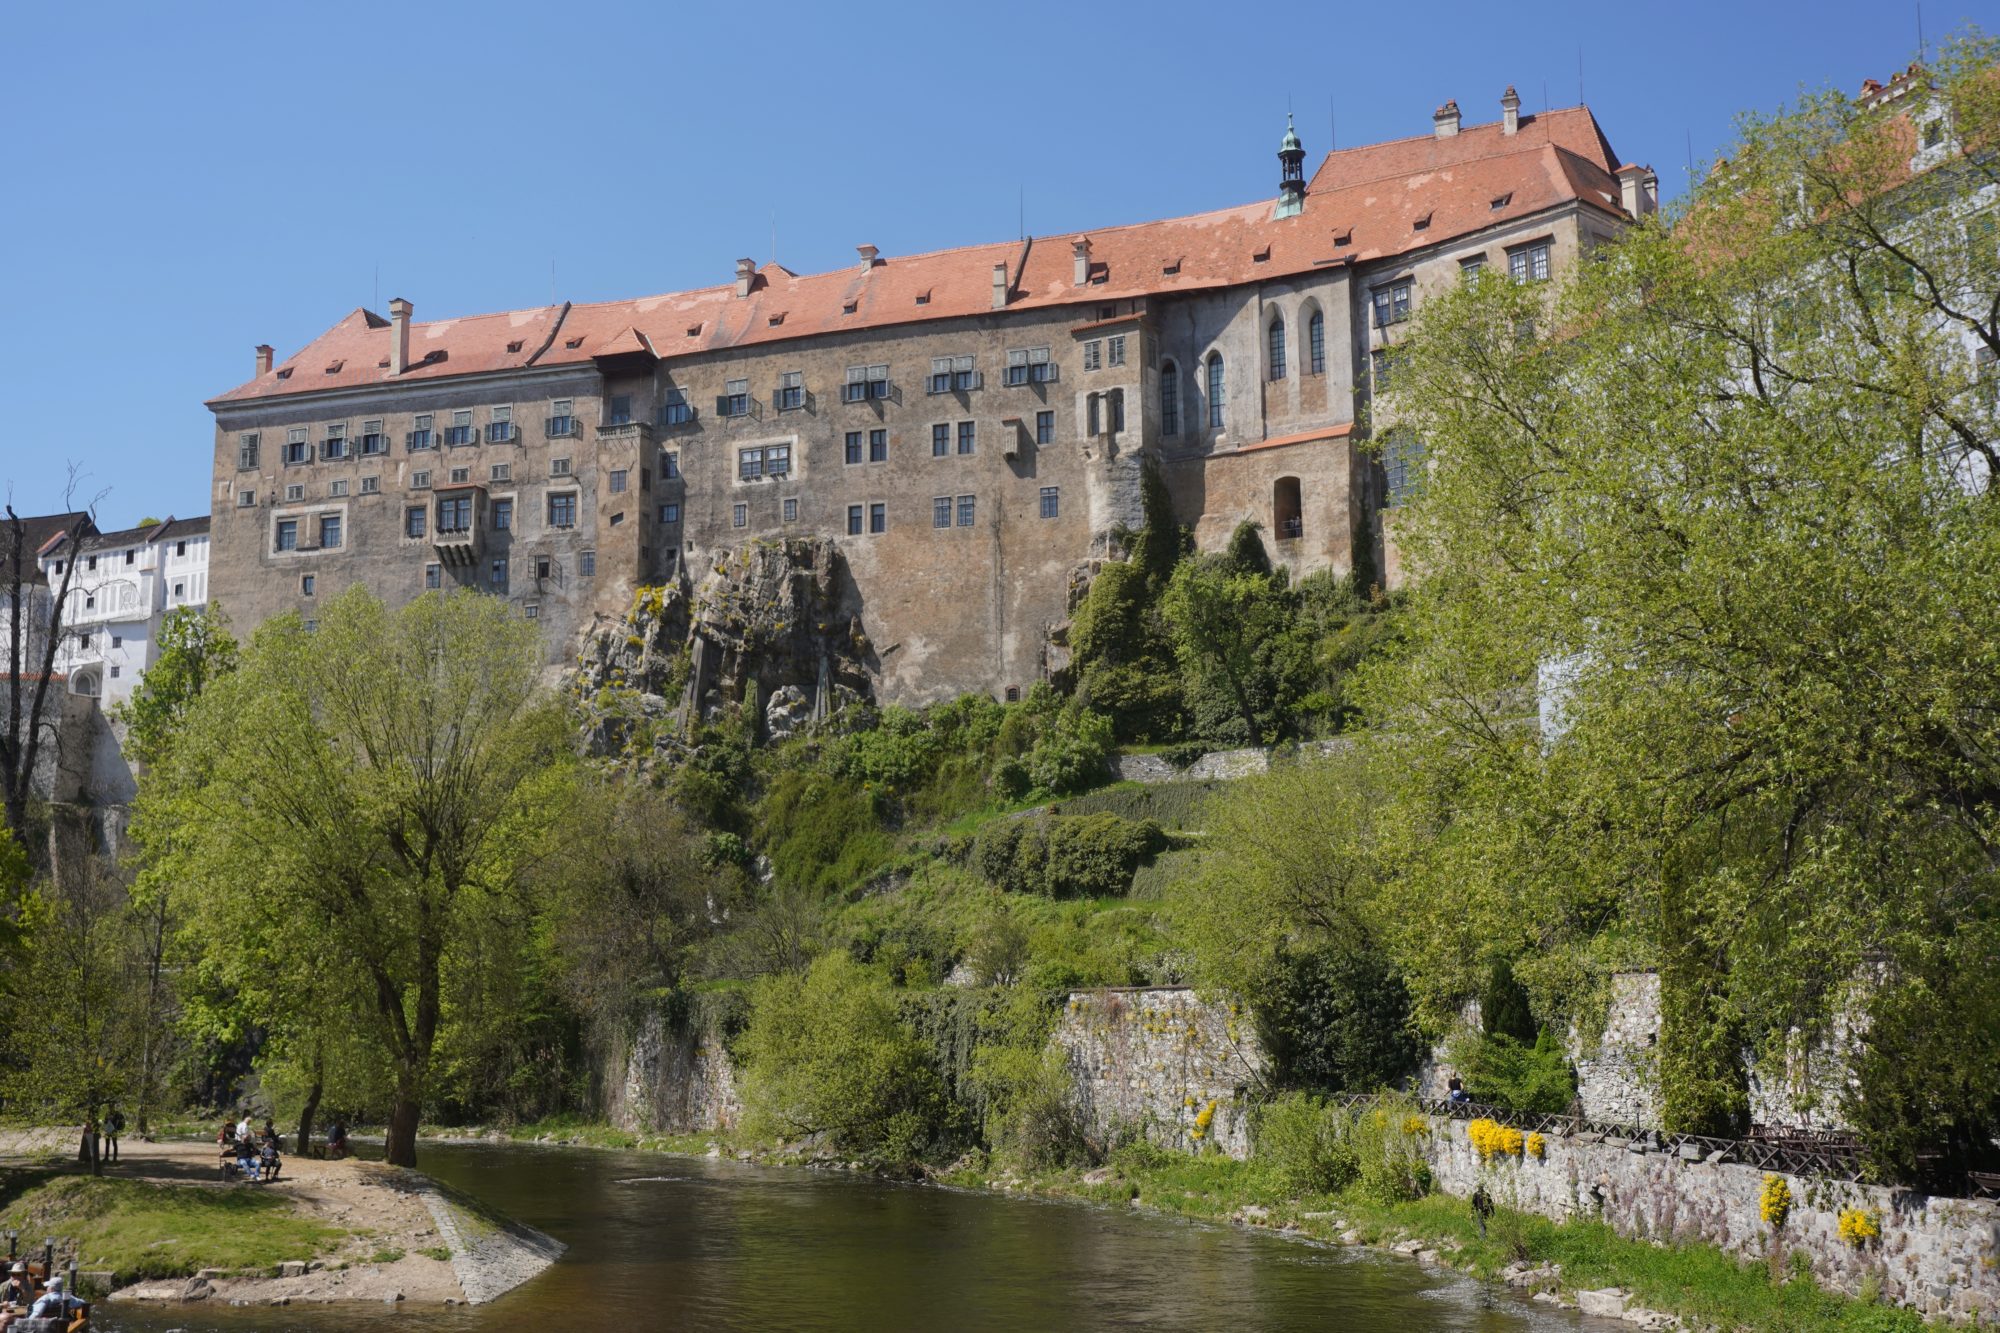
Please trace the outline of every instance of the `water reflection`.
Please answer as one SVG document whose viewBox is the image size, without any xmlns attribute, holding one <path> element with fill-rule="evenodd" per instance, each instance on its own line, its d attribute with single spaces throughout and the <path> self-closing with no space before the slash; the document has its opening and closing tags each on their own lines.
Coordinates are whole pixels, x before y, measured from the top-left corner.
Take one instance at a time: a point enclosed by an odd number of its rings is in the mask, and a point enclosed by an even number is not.
<svg viewBox="0 0 2000 1333">
<path fill-rule="evenodd" d="M 1582 1322 L 1493 1289 L 1371 1253 L 1316 1248 L 1259 1235 L 1068 1205 L 890 1184 L 859 1177 L 642 1155 L 493 1145 L 424 1145 L 425 1170 L 570 1244 L 564 1260 L 538 1280 L 489 1306 L 474 1308 L 346 1307 L 105 1309 L 113 1333 L 377 1330 L 464 1333 L 549 1330 L 946 1330 L 951 1333 L 1048 1329 L 1467 1331 L 1518 1333 L 1581 1329 Z"/>
</svg>

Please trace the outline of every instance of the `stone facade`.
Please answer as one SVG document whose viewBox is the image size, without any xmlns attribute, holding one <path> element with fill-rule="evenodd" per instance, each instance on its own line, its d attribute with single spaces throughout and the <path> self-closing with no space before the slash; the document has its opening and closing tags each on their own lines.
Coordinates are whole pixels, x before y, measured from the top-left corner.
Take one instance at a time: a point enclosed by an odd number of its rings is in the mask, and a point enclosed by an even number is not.
<svg viewBox="0 0 2000 1333">
<path fill-rule="evenodd" d="M 733 1062 L 717 1036 L 671 1023 L 658 1014 L 650 1014 L 630 1033 L 611 1046 L 604 1064 L 604 1109 L 607 1120 L 617 1128 L 634 1133 L 694 1134 L 730 1130 L 740 1121 L 742 1110 Z"/>
<path fill-rule="evenodd" d="M 1077 1106 L 1087 1134 L 1100 1145 L 1137 1136 L 1169 1149 L 1198 1151 L 1208 1144 L 1238 1159 L 1250 1154 L 1249 1093 L 1261 1083 L 1266 1058 L 1247 1010 L 1232 1002 L 1205 1002 L 1188 988 L 1117 988 L 1070 993 L 1052 1043 L 1065 1052 L 1075 1083 Z"/>
<path fill-rule="evenodd" d="M 1432 1118 L 1428 1154 L 1438 1188 L 1465 1198 L 1482 1182 L 1498 1204 L 1554 1218 L 1597 1214 L 1621 1235 L 1660 1242 L 1701 1241 L 1748 1260 L 1763 1260 L 1776 1250 L 1805 1253 L 1818 1282 L 1854 1294 L 1871 1278 L 1879 1282 L 1883 1299 L 1931 1315 L 1963 1320 L 2000 1313 L 2000 1204 L 1990 1200 L 1939 1199 L 1878 1186 L 1808 1177 L 1786 1177 L 1795 1203 L 1780 1235 L 1760 1219 L 1760 1195 L 1765 1173 L 1755 1168 L 1645 1150 L 1643 1144 L 1548 1135 L 1543 1158 L 1497 1156 L 1482 1163 L 1462 1122 Z M 1881 1239 L 1859 1248 L 1840 1239 L 1837 1225 L 1842 1209 L 1871 1209 L 1880 1220 Z"/>
<path fill-rule="evenodd" d="M 1411 306 L 1457 282 L 1475 255 L 1500 268 L 1524 245 L 1558 267 L 1644 209 L 1619 195 L 1615 160 L 1589 112 L 1579 109 L 1333 153 L 1306 187 L 1297 140 L 1286 140 L 1283 200 L 1088 234 L 886 259 L 866 245 L 853 269 L 805 276 L 741 260 L 733 287 L 412 324 L 408 302 L 391 302 L 392 319 L 359 310 L 282 365 L 262 347 L 255 379 L 215 400 L 213 594 L 241 631 L 364 583 L 393 606 L 435 587 L 470 586 L 503 596 L 545 626 L 550 662 L 562 662 L 584 626 L 624 611 L 638 586 L 703 577 L 724 554 L 752 541 L 815 537 L 835 543 L 873 657 L 870 682 L 883 699 L 918 704 L 974 690 L 1008 698 L 1051 674 L 1078 577 L 1115 552 L 1115 533 L 1139 523 L 1142 468 L 1152 459 L 1202 549 L 1219 549 L 1241 521 L 1261 523 L 1281 564 L 1394 581 L 1381 513 L 1397 498 L 1367 437 L 1394 414 L 1370 353 L 1404 335 Z"/>
</svg>

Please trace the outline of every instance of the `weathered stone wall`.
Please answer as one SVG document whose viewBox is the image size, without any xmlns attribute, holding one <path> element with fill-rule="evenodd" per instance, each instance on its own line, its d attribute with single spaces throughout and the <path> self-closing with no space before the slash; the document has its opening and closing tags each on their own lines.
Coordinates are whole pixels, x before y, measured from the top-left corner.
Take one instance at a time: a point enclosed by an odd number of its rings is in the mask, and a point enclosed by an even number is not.
<svg viewBox="0 0 2000 1333">
<path fill-rule="evenodd" d="M 644 1019 L 633 1032 L 611 1047 L 605 1065 L 604 1094 L 606 1119 L 617 1128 L 636 1133 L 695 1134 L 729 1129 L 737 1125 L 743 1111 L 733 1062 L 717 1037 L 653 1015 Z"/>
<path fill-rule="evenodd" d="M 1644 1145 L 1586 1135 L 1546 1137 L 1544 1158 L 1499 1156 L 1482 1163 L 1463 1122 L 1432 1119 L 1429 1156 L 1438 1187 L 1463 1198 L 1483 1182 L 1499 1204 L 1554 1218 L 1598 1214 L 1620 1235 L 1657 1241 L 1701 1241 L 1748 1259 L 1766 1258 L 1774 1247 L 1808 1254 L 1815 1278 L 1828 1287 L 1855 1294 L 1873 1276 L 1885 1299 L 1933 1315 L 1963 1319 L 2000 1313 L 2000 1202 L 1940 1199 L 1889 1188 L 1814 1178 L 1786 1177 L 1795 1203 L 1779 1237 L 1760 1219 L 1760 1195 L 1765 1173 L 1755 1168 L 1644 1150 Z M 1880 1219 L 1881 1239 L 1861 1249 L 1839 1239 L 1838 1220 L 1842 1209 L 1873 1209 Z"/>
<path fill-rule="evenodd" d="M 1052 1042 L 1065 1052 L 1075 1083 L 1078 1109 L 1091 1136 L 1101 1141 L 1140 1136 L 1162 1147 L 1193 1151 L 1210 1142 L 1233 1158 L 1247 1157 L 1250 1147 L 1246 1092 L 1261 1080 L 1266 1058 L 1247 1013 L 1236 1003 L 1203 1001 L 1190 988 L 1116 988 L 1071 992 Z"/>
<path fill-rule="evenodd" d="M 1177 768 L 1161 754 L 1120 755 L 1112 761 L 1113 774 L 1118 780 L 1154 784 L 1178 781 L 1225 781 L 1257 776 L 1270 770 L 1274 752 L 1268 749 L 1245 748 L 1207 752 L 1183 768 Z M 1294 756 L 1301 761 L 1325 758 L 1350 746 L 1351 740 L 1337 738 L 1301 743 Z"/>
</svg>

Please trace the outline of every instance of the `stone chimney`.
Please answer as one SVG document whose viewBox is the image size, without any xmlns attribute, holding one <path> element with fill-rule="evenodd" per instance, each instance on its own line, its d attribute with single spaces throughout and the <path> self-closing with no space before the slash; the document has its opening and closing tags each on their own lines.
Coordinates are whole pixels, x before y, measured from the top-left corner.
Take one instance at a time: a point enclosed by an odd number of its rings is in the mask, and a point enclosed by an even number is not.
<svg viewBox="0 0 2000 1333">
<path fill-rule="evenodd" d="M 871 244 L 863 244 L 856 247 L 861 267 L 864 271 L 871 270 L 876 262 L 879 251 L 877 247 Z"/>
<path fill-rule="evenodd" d="M 1622 208 L 1634 220 L 1657 212 L 1657 176 L 1650 167 L 1626 163 L 1615 172 L 1620 186 Z"/>
<path fill-rule="evenodd" d="M 1009 282 L 1007 264 L 1003 262 L 993 265 L 992 276 L 992 309 L 1004 309 L 1008 303 Z"/>
<path fill-rule="evenodd" d="M 266 344 L 260 344 L 255 347 L 256 359 L 256 375 L 260 377 L 269 373 L 273 367 L 274 351 L 273 346 Z"/>
<path fill-rule="evenodd" d="M 413 305 L 404 298 L 392 298 L 389 306 L 391 317 L 391 340 L 390 369 L 392 375 L 400 375 L 409 367 L 410 323 L 413 312 Z"/>
<path fill-rule="evenodd" d="M 1439 140 L 1457 136 L 1460 126 L 1460 111 L 1455 100 L 1448 100 L 1445 104 L 1436 110 L 1433 117 L 1435 137 Z"/>
<path fill-rule="evenodd" d="M 1503 115 L 1502 122 L 1503 136 L 1513 136 L 1518 132 L 1520 99 L 1514 87 L 1510 84 L 1502 95 L 1501 104 Z"/>
<path fill-rule="evenodd" d="M 1074 274 L 1074 285 L 1080 286 L 1088 283 L 1090 272 L 1091 241 L 1085 236 L 1073 242 Z"/>
<path fill-rule="evenodd" d="M 741 258 L 736 263 L 735 273 L 736 277 L 735 289 L 738 298 L 747 298 L 751 291 L 755 275 L 755 264 L 753 259 Z"/>
</svg>

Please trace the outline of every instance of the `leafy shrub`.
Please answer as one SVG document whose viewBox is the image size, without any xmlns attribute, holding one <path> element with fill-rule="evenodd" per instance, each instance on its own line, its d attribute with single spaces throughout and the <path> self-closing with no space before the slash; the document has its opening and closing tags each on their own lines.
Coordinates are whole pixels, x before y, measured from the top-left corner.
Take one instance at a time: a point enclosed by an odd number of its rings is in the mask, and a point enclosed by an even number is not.
<svg viewBox="0 0 2000 1333">
<path fill-rule="evenodd" d="M 1056 794 L 1073 792 L 1102 781 L 1113 744 L 1113 728 L 1108 718 L 1073 704 L 1054 716 L 1041 729 L 1024 762 L 1034 787 Z"/>
<path fill-rule="evenodd" d="M 1164 836 L 1158 825 L 1148 821 L 1136 823 L 1108 814 L 1023 817 L 991 821 L 975 837 L 971 866 L 990 883 L 1006 892 L 1043 894 L 1051 897 L 1116 896 L 1126 892 L 1139 865 L 1164 846 Z"/>
<path fill-rule="evenodd" d="M 1414 1101 L 1406 1097 L 1384 1097 L 1367 1107 L 1357 1109 L 1348 1120 L 1348 1140 L 1358 1165 L 1357 1192 L 1382 1204 L 1418 1199 L 1429 1193 L 1434 1182 L 1426 1151 L 1429 1123 L 1420 1113 Z"/>
<path fill-rule="evenodd" d="M 1516 1110 L 1561 1113 L 1568 1109 L 1575 1096 L 1575 1080 L 1565 1049 L 1546 1029 L 1531 1043 L 1523 1043 L 1510 1036 L 1460 1033 L 1447 1043 L 1448 1055 L 1471 1097 L 1479 1101 Z"/>
<path fill-rule="evenodd" d="M 1505 1036 L 1521 1043 L 1533 1043 L 1536 1039 L 1538 1028 L 1531 1011 L 1527 991 L 1515 980 L 1510 963 L 1505 958 L 1493 961 L 1481 994 L 1481 1019 L 1484 1032 L 1489 1036 Z"/>
<path fill-rule="evenodd" d="M 783 771 L 774 779 L 760 809 L 773 872 L 783 883 L 825 891 L 841 891 L 862 882 L 888 862 L 894 851 L 893 841 L 880 825 L 877 789 L 815 769 L 799 768 Z"/>
<path fill-rule="evenodd" d="M 805 975 L 785 974 L 762 979 L 753 991 L 750 1020 L 738 1044 L 745 1063 L 744 1093 L 749 1130 L 760 1136 L 822 1135 L 836 1150 L 896 1161 L 914 1160 L 948 1136 L 953 1108 L 921 1042 L 897 1014 L 894 997 L 887 983 L 838 951 L 822 957 Z"/>
<path fill-rule="evenodd" d="M 1346 1187 L 1360 1175 L 1360 1163 L 1348 1132 L 1347 1113 L 1310 1094 L 1295 1092 L 1281 1095 L 1260 1108 L 1254 1122 L 1255 1161 L 1269 1173 L 1278 1186 L 1293 1195 L 1332 1193 Z"/>
<path fill-rule="evenodd" d="M 1395 1082 L 1414 1069 L 1423 1052 L 1411 1023 L 1411 1000 L 1399 975 L 1381 954 L 1351 946 L 1331 945 L 1316 949 L 1287 951 L 1281 958 L 1274 979 L 1256 1007 L 1260 1029 L 1282 1081 L 1288 1085 L 1338 1091 L 1374 1091 Z"/>
<path fill-rule="evenodd" d="M 1209 798 L 1222 788 L 1219 783 L 1199 781 L 1177 781 L 1157 784 L 1121 783 L 1062 800 L 1057 810 L 1064 814 L 1110 813 L 1132 820 L 1152 820 L 1170 830 L 1201 830 L 1204 826 L 1204 811 Z M 1198 753 L 1205 752 L 1206 746 L 1194 746 Z"/>
</svg>

